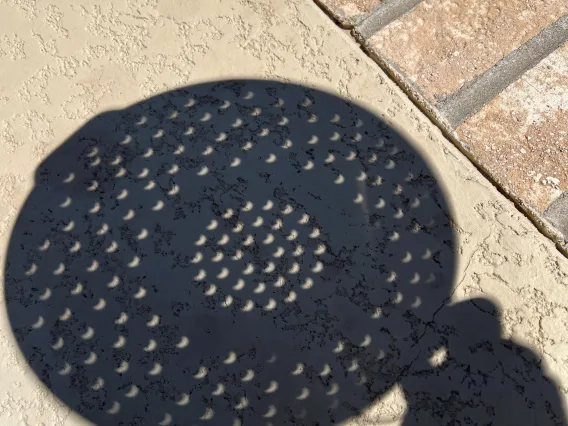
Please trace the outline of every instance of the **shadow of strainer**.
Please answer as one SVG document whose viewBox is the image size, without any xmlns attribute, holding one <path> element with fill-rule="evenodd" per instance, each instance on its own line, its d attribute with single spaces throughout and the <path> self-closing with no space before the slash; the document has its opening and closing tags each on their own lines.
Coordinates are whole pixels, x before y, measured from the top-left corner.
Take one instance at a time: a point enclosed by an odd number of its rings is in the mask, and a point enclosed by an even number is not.
<svg viewBox="0 0 568 426">
<path fill-rule="evenodd" d="M 501 345 L 498 317 L 488 314 L 488 300 L 457 307 L 448 305 L 455 270 L 454 235 L 446 201 L 427 165 L 405 140 L 380 119 L 361 107 L 321 91 L 270 81 L 242 80 L 202 84 L 168 92 L 121 110 L 108 112 L 94 118 L 53 152 L 37 170 L 35 186 L 20 214 L 11 238 L 6 269 L 6 297 L 11 324 L 22 351 L 37 375 L 55 395 L 86 418 L 101 425 L 224 425 L 331 424 L 357 416 L 397 383 L 402 386 L 409 408 L 404 424 L 487 424 L 501 412 L 503 394 L 525 403 L 529 395 L 515 383 L 455 380 L 467 370 L 472 374 L 504 374 L 496 369 L 478 373 L 475 366 L 453 361 L 452 354 L 461 354 L 478 337 L 460 330 L 476 322 L 476 315 L 490 315 L 489 345 Z M 464 387 L 478 386 L 470 398 L 490 389 L 499 395 L 489 410 L 474 412 L 472 399 L 459 399 Z M 535 360 L 535 406 L 556 405 L 543 396 L 542 375 Z M 445 327 L 433 322 L 435 315 L 450 319 Z M 439 351 L 446 352 L 446 360 L 430 362 Z M 474 415 L 488 423 L 466 423 Z M 424 390 L 424 377 L 432 385 Z"/>
</svg>

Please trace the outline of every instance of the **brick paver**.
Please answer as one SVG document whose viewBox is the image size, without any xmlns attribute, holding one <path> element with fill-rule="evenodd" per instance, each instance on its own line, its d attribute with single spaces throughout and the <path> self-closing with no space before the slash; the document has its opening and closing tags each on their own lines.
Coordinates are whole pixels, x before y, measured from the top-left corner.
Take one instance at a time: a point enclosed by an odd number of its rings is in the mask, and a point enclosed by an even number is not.
<svg viewBox="0 0 568 426">
<path fill-rule="evenodd" d="M 327 10 L 343 25 L 347 27 L 351 27 L 361 20 L 367 15 L 384 0 L 317 0 L 319 4 Z"/>
</svg>

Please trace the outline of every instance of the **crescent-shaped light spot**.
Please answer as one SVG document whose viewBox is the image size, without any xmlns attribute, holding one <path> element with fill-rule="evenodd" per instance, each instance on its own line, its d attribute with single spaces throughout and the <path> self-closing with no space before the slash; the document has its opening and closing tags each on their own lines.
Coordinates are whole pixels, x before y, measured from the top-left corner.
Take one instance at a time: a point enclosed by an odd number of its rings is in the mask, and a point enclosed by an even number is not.
<svg viewBox="0 0 568 426">
<path fill-rule="evenodd" d="M 416 296 L 416 298 L 414 302 L 410 305 L 412 309 L 413 308 L 418 308 L 422 303 L 421 298 L 418 296 Z"/>
<path fill-rule="evenodd" d="M 152 180 L 150 180 L 144 188 L 144 190 L 152 190 L 156 185 L 156 183 Z"/>
<path fill-rule="evenodd" d="M 84 359 L 84 364 L 89 365 L 93 365 L 97 360 L 97 354 L 91 351 L 87 359 L 85 361 Z"/>
<path fill-rule="evenodd" d="M 120 325 L 125 324 L 128 320 L 128 315 L 124 312 L 123 311 L 115 321 L 115 323 Z"/>
<path fill-rule="evenodd" d="M 119 413 L 120 409 L 121 406 L 119 402 L 115 401 L 113 401 L 112 406 L 110 409 L 106 410 L 107 413 L 112 415 L 117 414 Z"/>
<path fill-rule="evenodd" d="M 208 373 L 208 371 L 206 367 L 201 365 L 197 372 L 193 377 L 196 379 L 200 380 L 206 377 Z"/>
<path fill-rule="evenodd" d="M 324 364 L 324 366 L 322 370 L 319 374 L 320 376 L 324 377 L 330 374 L 332 370 L 329 364 Z"/>
<path fill-rule="evenodd" d="M 144 154 L 142 154 L 142 157 L 147 158 L 151 157 L 152 156 L 154 152 L 152 148 L 150 148 L 152 147 L 148 148 Z"/>
<path fill-rule="evenodd" d="M 101 204 L 99 202 L 95 202 L 95 203 L 91 209 L 89 209 L 89 211 L 91 214 L 95 214 L 99 212 L 101 209 Z"/>
<path fill-rule="evenodd" d="M 313 279 L 308 277 L 301 286 L 302 289 L 307 290 L 313 287 L 313 283 L 314 285 Z"/>
<path fill-rule="evenodd" d="M 309 215 L 305 214 L 303 214 L 301 218 L 298 222 L 299 224 L 303 224 L 304 225 L 308 223 L 310 218 Z"/>
<path fill-rule="evenodd" d="M 187 103 L 184 106 L 188 108 L 189 108 L 195 105 L 198 102 L 194 99 L 192 98 L 190 99 L 189 99 Z"/>
<path fill-rule="evenodd" d="M 229 274 L 229 269 L 225 267 L 224 267 L 220 273 L 217 276 L 218 279 L 225 279 Z"/>
<path fill-rule="evenodd" d="M 274 417 L 277 413 L 277 410 L 275 406 L 274 405 L 270 405 L 267 411 L 263 416 L 265 418 L 270 418 Z"/>
<path fill-rule="evenodd" d="M 288 273 L 291 274 L 295 274 L 299 272 L 300 270 L 300 265 L 296 262 L 294 262 L 292 266 L 289 270 Z"/>
<path fill-rule="evenodd" d="M 275 162 L 276 162 L 277 158 L 275 154 L 271 153 L 267 159 L 265 160 L 267 164 L 268 163 L 271 164 Z"/>
<path fill-rule="evenodd" d="M 244 224 L 241 222 L 237 222 L 237 223 L 233 229 L 232 232 L 237 233 L 242 232 L 242 231 L 244 228 Z"/>
<path fill-rule="evenodd" d="M 207 146 L 205 150 L 201 153 L 203 156 L 207 156 L 214 152 L 214 150 L 211 146 Z"/>
<path fill-rule="evenodd" d="M 208 121 L 212 118 L 212 114 L 208 112 L 205 112 L 205 113 L 200 120 L 201 121 L 203 122 Z"/>
<path fill-rule="evenodd" d="M 185 148 L 184 146 L 180 144 L 174 152 L 174 155 L 178 155 L 182 154 L 185 150 Z"/>
<path fill-rule="evenodd" d="M 156 204 L 152 208 L 153 211 L 158 211 L 162 210 L 165 204 L 162 200 L 158 200 Z"/>
<path fill-rule="evenodd" d="M 264 268 L 264 273 L 271 273 L 276 269 L 276 265 L 272 262 L 268 262 L 268 263 L 265 269 Z"/>
<path fill-rule="evenodd" d="M 181 349 L 186 347 L 188 346 L 190 341 L 189 340 L 186 336 L 182 336 L 182 337 L 178 343 L 177 342 L 176 347 Z"/>
<path fill-rule="evenodd" d="M 398 292 L 397 293 L 395 299 L 393 301 L 394 304 L 399 304 L 403 301 L 403 297 L 402 293 Z"/>
<path fill-rule="evenodd" d="M 202 420 L 206 421 L 211 420 L 214 416 L 214 411 L 213 409 L 208 407 L 209 408 L 206 408 L 205 412 L 200 418 L 200 420 Z"/>
<path fill-rule="evenodd" d="M 227 308 L 232 305 L 234 299 L 233 298 L 231 295 L 227 295 L 222 303 L 222 307 Z"/>
<path fill-rule="evenodd" d="M 371 316 L 372 319 L 379 319 L 381 317 L 382 313 L 382 312 L 381 308 L 377 307 L 376 307 L 373 314 Z"/>
<path fill-rule="evenodd" d="M 129 363 L 127 361 L 123 360 L 122 362 L 121 360 L 120 366 L 115 369 L 115 372 L 119 373 L 117 374 L 122 374 L 128 371 L 129 367 Z"/>
<path fill-rule="evenodd" d="M 64 345 L 64 341 L 62 337 L 58 337 L 57 341 L 52 345 L 52 349 L 54 350 L 58 350 L 62 348 Z"/>
<path fill-rule="evenodd" d="M 269 133 L 270 135 L 270 130 L 267 128 L 262 128 L 260 132 L 257 134 L 261 137 L 264 137 L 268 135 Z"/>
<path fill-rule="evenodd" d="M 201 269 L 200 270 L 196 276 L 194 278 L 195 281 L 201 281 L 205 279 L 206 278 L 206 274 L 205 270 Z"/>
<path fill-rule="evenodd" d="M 147 168 L 143 168 L 142 172 L 141 172 L 136 176 L 141 179 L 143 178 L 146 178 L 149 174 L 149 169 Z"/>
<path fill-rule="evenodd" d="M 127 264 L 129 268 L 133 268 L 138 267 L 140 263 L 140 259 L 138 256 L 134 256 L 132 260 Z"/>
<path fill-rule="evenodd" d="M 402 263 L 408 263 L 412 260 L 412 256 L 410 252 L 407 251 L 403 259 L 402 258 Z"/>
<path fill-rule="evenodd" d="M 391 283 L 395 281 L 397 276 L 396 272 L 395 271 L 391 271 L 389 275 L 386 279 L 387 282 Z"/>
<path fill-rule="evenodd" d="M 275 253 L 273 253 L 273 257 L 279 258 L 282 257 L 285 252 L 284 248 L 282 247 L 278 247 Z"/>
<path fill-rule="evenodd" d="M 231 258 L 236 261 L 242 259 L 244 255 L 243 251 L 239 249 L 237 249 L 235 253 Z"/>
<path fill-rule="evenodd" d="M 65 208 L 69 207 L 72 203 L 72 201 L 71 197 L 66 197 L 66 200 L 62 203 L 60 205 L 61 208 Z"/>
<path fill-rule="evenodd" d="M 237 291 L 242 290 L 245 286 L 245 281 L 243 279 L 239 279 L 235 285 L 234 284 L 233 289 Z"/>
<path fill-rule="evenodd" d="M 145 116 L 141 116 L 138 122 L 134 123 L 137 125 L 141 125 L 145 124 L 148 120 L 149 119 Z"/>
<path fill-rule="evenodd" d="M 220 245 L 226 245 L 230 240 L 229 236 L 227 234 L 223 234 L 222 238 L 219 240 L 217 244 Z"/>
<path fill-rule="evenodd" d="M 205 176 L 209 171 L 208 167 L 203 165 L 197 174 L 199 176 Z"/>
<path fill-rule="evenodd" d="M 39 294 L 38 299 L 41 301 L 45 301 L 49 299 L 51 297 L 52 293 L 51 289 L 50 288 L 46 288 L 44 292 L 40 295 Z"/>
<path fill-rule="evenodd" d="M 149 352 L 155 350 L 157 346 L 157 342 L 153 339 L 150 339 L 148 344 L 144 348 L 143 347 L 144 351 Z"/>
<path fill-rule="evenodd" d="M 417 208 L 419 207 L 421 203 L 419 199 L 418 198 L 414 198 L 414 199 L 410 204 L 411 207 L 413 208 Z"/>
<path fill-rule="evenodd" d="M 171 189 L 166 193 L 170 196 L 172 196 L 177 195 L 180 191 L 180 187 L 176 184 L 174 184 Z"/>
<path fill-rule="evenodd" d="M 265 291 L 266 287 L 265 283 L 262 282 L 261 281 L 253 291 L 254 293 L 259 294 L 263 293 Z"/>
<path fill-rule="evenodd" d="M 66 362 L 65 363 L 64 367 L 60 370 L 58 372 L 59 375 L 63 375 L 63 376 L 67 375 L 71 372 L 72 368 L 70 364 Z"/>
<path fill-rule="evenodd" d="M 297 299 L 297 295 L 294 291 L 290 291 L 290 292 L 286 298 L 283 300 L 287 303 L 291 303 L 293 302 Z"/>
<path fill-rule="evenodd" d="M 124 347 L 126 343 L 126 340 L 124 336 L 120 336 L 116 339 L 118 340 L 114 343 L 113 342 L 113 347 L 117 349 Z"/>
<path fill-rule="evenodd" d="M 315 255 L 321 255 L 325 253 L 326 251 L 326 246 L 323 244 L 318 244 L 318 246 L 314 252 Z"/>
<path fill-rule="evenodd" d="M 248 100 L 252 99 L 254 96 L 254 92 L 250 91 L 249 90 L 245 96 L 243 96 L 243 99 Z"/>
<path fill-rule="evenodd" d="M 126 135 L 124 139 L 120 142 L 118 143 L 122 145 L 126 145 L 128 144 L 132 141 L 132 137 L 130 135 Z"/>
<path fill-rule="evenodd" d="M 305 366 L 301 363 L 297 363 L 295 370 L 292 371 L 291 374 L 296 376 L 302 374 L 304 371 Z"/>
<path fill-rule="evenodd" d="M 227 109 L 231 106 L 231 102 L 227 100 L 225 100 L 223 104 L 218 108 L 221 109 Z"/>
<path fill-rule="evenodd" d="M 263 244 L 267 245 L 272 243 L 275 239 L 274 235 L 270 233 L 268 233 L 266 237 L 263 241 Z"/>
<path fill-rule="evenodd" d="M 128 191 L 126 189 L 122 189 L 122 191 L 116 197 L 116 199 L 121 200 L 126 199 L 128 195 Z"/>
<path fill-rule="evenodd" d="M 69 250 L 70 253 L 74 253 L 78 252 L 81 248 L 81 243 L 79 241 L 75 241 L 75 242 L 71 248 Z"/>
<path fill-rule="evenodd" d="M 92 181 L 90 185 L 90 186 L 87 187 L 87 191 L 91 192 L 96 190 L 97 189 L 99 185 L 97 181 Z"/>
<path fill-rule="evenodd" d="M 306 143 L 313 145 L 318 143 L 319 139 L 316 135 L 312 135 L 312 136 L 308 142 Z"/>
<path fill-rule="evenodd" d="M 167 426 L 171 424 L 173 419 L 171 414 L 167 413 L 165 413 L 164 418 L 161 422 L 158 423 L 159 426 Z"/>
<path fill-rule="evenodd" d="M 84 340 L 88 340 L 92 339 L 95 334 L 95 332 L 93 328 L 88 326 L 86 332 L 81 335 L 81 338 Z"/>
<path fill-rule="evenodd" d="M 327 157 L 324 161 L 327 164 L 329 164 L 335 161 L 335 155 L 334 157 L 333 153 L 329 153 Z"/>
<path fill-rule="evenodd" d="M 389 169 L 387 170 L 394 169 L 396 165 L 396 163 L 391 159 L 389 159 L 386 164 L 385 167 L 385 169 Z"/>
<path fill-rule="evenodd" d="M 120 283 L 120 279 L 119 277 L 115 275 L 111 280 L 108 284 L 107 282 L 107 287 L 112 288 L 113 288 L 117 287 Z"/>
<path fill-rule="evenodd" d="M 333 349 L 334 354 L 335 353 L 339 353 L 343 351 L 344 347 L 344 345 L 342 341 L 339 341 L 337 344 L 336 348 Z"/>
<path fill-rule="evenodd" d="M 335 184 L 341 184 L 345 182 L 345 178 L 340 174 L 334 181 Z"/>
<path fill-rule="evenodd" d="M 64 312 L 63 313 L 59 318 L 61 321 L 66 321 L 70 319 L 72 315 L 72 311 L 68 308 L 65 308 Z"/>
<path fill-rule="evenodd" d="M 68 224 L 63 227 L 62 230 L 65 232 L 69 232 L 74 228 L 75 224 L 75 223 L 72 219 Z"/>
<path fill-rule="evenodd" d="M 370 335 L 365 335 L 363 342 L 359 344 L 359 346 L 364 347 L 368 347 L 370 344 L 372 340 Z"/>
<path fill-rule="evenodd" d="M 133 297 L 138 300 L 143 298 L 146 296 L 147 292 L 147 290 L 143 287 L 140 286 L 137 292 L 135 293 Z"/>
<path fill-rule="evenodd" d="M 152 369 L 148 372 L 149 375 L 154 376 L 161 374 L 161 373 L 163 369 L 162 365 L 159 363 L 154 363 L 154 365 Z"/>
<path fill-rule="evenodd" d="M 106 302 L 102 297 L 98 302 L 93 308 L 94 310 L 99 311 L 105 308 L 106 304 Z"/>
<path fill-rule="evenodd" d="M 271 228 L 274 230 L 278 230 L 282 228 L 283 227 L 283 223 L 281 219 L 277 219 L 274 224 Z"/>
<path fill-rule="evenodd" d="M 230 167 L 238 167 L 241 163 L 241 159 L 237 157 L 235 157 L 232 161 L 230 165 Z"/>
<path fill-rule="evenodd" d="M 190 401 L 190 397 L 188 394 L 184 393 L 182 393 L 180 399 L 175 403 L 179 406 L 183 406 L 187 405 Z"/>
<path fill-rule="evenodd" d="M 276 281 L 275 281 L 273 285 L 278 288 L 280 288 L 284 286 L 286 282 L 285 278 L 281 276 L 279 276 Z"/>
<path fill-rule="evenodd" d="M 241 126 L 243 124 L 243 120 L 239 118 L 238 117 L 232 125 L 233 128 L 237 128 Z"/>
<path fill-rule="evenodd" d="M 228 365 L 232 364 L 237 360 L 237 356 L 235 352 L 230 352 L 228 356 L 223 362 L 223 363 Z"/>
<path fill-rule="evenodd" d="M 203 257 L 202 253 L 201 252 L 197 252 L 194 256 L 190 263 L 192 263 L 196 264 L 202 261 Z"/>
<path fill-rule="evenodd" d="M 247 300 L 245 303 L 245 304 L 241 310 L 241 311 L 246 312 L 250 312 L 254 308 L 254 304 L 251 300 Z"/>
<path fill-rule="evenodd" d="M 289 123 L 289 119 L 286 117 L 282 117 L 280 121 L 277 123 L 278 125 L 283 126 Z"/>
<path fill-rule="evenodd" d="M 273 393 L 278 390 L 279 386 L 277 382 L 275 381 L 271 381 L 268 388 L 265 391 L 265 393 Z"/>
<path fill-rule="evenodd" d="M 249 404 L 248 399 L 245 397 L 241 397 L 240 401 L 239 402 L 235 407 L 235 409 L 241 410 L 246 408 Z"/>
<path fill-rule="evenodd" d="M 285 238 L 290 241 L 291 241 L 297 238 L 298 234 L 299 233 L 295 230 L 292 230 L 288 236 Z"/>
<path fill-rule="evenodd" d="M 39 316 L 36 322 L 32 324 L 32 328 L 34 329 L 38 329 L 42 327 L 45 323 L 45 321 L 43 317 L 41 316 Z"/>
<path fill-rule="evenodd" d="M 298 400 L 304 400 L 308 398 L 310 394 L 310 392 L 308 388 L 304 387 L 300 395 L 295 398 Z"/>
<path fill-rule="evenodd" d="M 339 385 L 336 383 L 332 383 L 331 387 L 330 385 L 330 389 L 326 394 L 330 396 L 333 395 L 337 394 L 339 390 Z"/>
<path fill-rule="evenodd" d="M 396 219 L 400 219 L 404 217 L 404 211 L 403 213 L 402 209 L 398 208 L 396 213 L 392 216 Z"/>
<path fill-rule="evenodd" d="M 154 314 L 151 319 L 151 320 L 146 323 L 147 326 L 151 328 L 154 327 L 155 327 L 159 324 L 160 320 L 160 318 L 158 315 Z"/>
<path fill-rule="evenodd" d="M 74 173 L 70 173 L 67 178 L 66 178 L 62 181 L 65 183 L 69 183 L 73 181 L 75 177 L 75 174 Z"/>
<path fill-rule="evenodd" d="M 262 113 L 262 109 L 258 107 L 255 107 L 250 114 L 252 116 L 258 116 Z M 251 93 L 253 92 L 248 92 Z"/>
<path fill-rule="evenodd" d="M 242 378 L 241 381 L 244 382 L 249 382 L 253 380 L 255 376 L 255 374 L 253 370 L 252 369 L 248 369 L 245 374 Z"/>
<path fill-rule="evenodd" d="M 192 126 L 188 127 L 184 133 L 184 135 L 192 135 L 195 131 L 194 127 L 190 127 Z"/>
<path fill-rule="evenodd" d="M 83 290 L 83 285 L 81 283 L 77 283 L 74 289 L 72 291 L 71 289 L 71 294 L 76 295 L 80 294 Z"/>
<path fill-rule="evenodd" d="M 255 221 L 256 222 L 253 222 L 252 226 L 256 227 L 260 227 L 263 223 L 264 221 L 262 217 L 260 216 L 258 216 Z"/>
<path fill-rule="evenodd" d="M 317 228 L 313 228 L 312 232 L 309 235 L 310 238 L 316 238 L 320 236 L 320 230 Z"/>
<path fill-rule="evenodd" d="M 231 218 L 232 217 L 234 213 L 233 209 L 229 208 L 228 208 L 222 216 L 222 218 L 227 219 Z"/>
<path fill-rule="evenodd" d="M 340 134 L 338 132 L 334 132 L 332 136 L 329 139 L 333 141 L 337 141 L 338 140 L 341 138 Z"/>
<path fill-rule="evenodd" d="M 245 275 L 249 275 L 253 273 L 255 268 L 254 269 L 254 265 L 251 263 L 250 262 L 242 272 Z"/>
<path fill-rule="evenodd" d="M 210 231 L 216 229 L 218 226 L 218 222 L 216 220 L 212 220 L 208 226 L 205 228 Z"/>
<path fill-rule="evenodd" d="M 288 149 L 293 146 L 293 144 L 291 140 L 287 139 L 286 139 L 284 143 L 280 146 L 283 147 L 281 148 Z"/>
<path fill-rule="evenodd" d="M 100 236 L 106 234 L 108 231 L 110 229 L 108 224 L 104 223 L 99 230 L 96 231 L 96 234 Z"/>
<path fill-rule="evenodd" d="M 118 244 L 116 241 L 112 241 L 109 247 L 106 249 L 105 250 L 106 253 L 112 253 L 116 252 L 118 248 Z"/>
<path fill-rule="evenodd" d="M 202 246 L 206 243 L 207 239 L 205 235 L 200 235 L 199 239 L 194 243 L 197 246 Z"/>
<path fill-rule="evenodd" d="M 243 211 L 247 212 L 252 210 L 253 208 L 253 203 L 249 201 L 247 201 L 242 209 Z"/>
<path fill-rule="evenodd" d="M 213 256 L 212 261 L 217 263 L 221 261 L 224 257 L 224 254 L 222 252 L 218 251 L 214 257 Z"/>
<path fill-rule="evenodd" d="M 312 272 L 317 273 L 321 272 L 323 269 L 323 263 L 319 261 L 317 261 L 313 269 L 312 267 Z"/>
<path fill-rule="evenodd" d="M 101 164 L 101 159 L 100 157 L 96 157 L 90 164 L 90 167 L 96 167 Z"/>
<path fill-rule="evenodd" d="M 268 210 L 272 209 L 272 208 L 274 204 L 271 200 L 268 200 L 264 206 L 261 208 L 265 211 L 269 211 Z"/>
<path fill-rule="evenodd" d="M 268 303 L 264 308 L 265 311 L 271 311 L 275 309 L 277 305 L 276 301 L 274 299 L 270 298 Z"/>
<path fill-rule="evenodd" d="M 125 397 L 129 398 L 133 398 L 137 396 L 139 394 L 140 390 L 136 385 L 131 385 L 130 389 L 125 393 Z"/>
<path fill-rule="evenodd" d="M 303 169 L 306 170 L 310 170 L 314 168 L 314 163 L 310 160 L 309 159 L 305 166 L 303 166 Z"/>
<path fill-rule="evenodd" d="M 157 131 L 152 137 L 155 139 L 163 137 L 163 136 L 165 133 L 163 129 L 158 129 Z"/>
<path fill-rule="evenodd" d="M 364 201 L 364 198 L 362 194 L 360 193 L 358 193 L 356 198 L 352 201 L 355 203 L 360 204 Z"/>
<path fill-rule="evenodd" d="M 122 157 L 119 155 L 117 155 L 114 160 L 110 162 L 110 165 L 116 166 L 120 164 L 122 161 Z"/>
<path fill-rule="evenodd" d="M 91 389 L 96 391 L 101 390 L 104 386 L 104 380 L 100 377 L 98 377 L 94 384 L 91 387 Z"/>
<path fill-rule="evenodd" d="M 398 232 L 394 231 L 393 232 L 389 237 L 388 236 L 389 240 L 393 241 L 398 241 L 400 238 L 400 234 Z M 430 251 L 428 250 L 427 250 L 428 252 Z"/>
<path fill-rule="evenodd" d="M 123 167 L 122 166 L 116 174 L 115 173 L 115 178 L 120 178 L 126 175 L 126 169 Z"/>
<path fill-rule="evenodd" d="M 86 271 L 93 273 L 91 272 L 95 272 L 98 268 L 99 266 L 99 262 L 95 259 L 93 259 L 91 265 L 85 269 L 88 270 Z"/>
<path fill-rule="evenodd" d="M 216 293 L 217 289 L 216 285 L 214 284 L 210 284 L 208 288 L 204 293 L 207 296 L 212 296 Z"/>
<path fill-rule="evenodd" d="M 374 163 L 378 160 L 378 156 L 374 153 L 373 153 L 368 160 L 369 163 Z"/>
</svg>

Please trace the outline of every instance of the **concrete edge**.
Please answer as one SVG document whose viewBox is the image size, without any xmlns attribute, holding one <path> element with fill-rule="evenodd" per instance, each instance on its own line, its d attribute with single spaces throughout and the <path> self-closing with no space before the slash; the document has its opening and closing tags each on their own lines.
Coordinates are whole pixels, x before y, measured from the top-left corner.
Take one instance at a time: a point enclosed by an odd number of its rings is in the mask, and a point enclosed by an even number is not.
<svg viewBox="0 0 568 426">
<path fill-rule="evenodd" d="M 379 30 L 410 11 L 419 4 L 423 0 L 385 0 L 361 21 L 357 24 L 357 30 L 364 39 L 368 39 Z"/>
<path fill-rule="evenodd" d="M 314 0 L 317 6 L 337 25 L 342 29 L 346 30 L 350 30 L 356 26 L 362 19 L 361 18 L 355 22 L 351 22 L 351 21 L 340 14 L 337 13 L 337 11 L 331 8 L 320 0 Z"/>
<path fill-rule="evenodd" d="M 402 90 L 417 107 L 440 129 L 442 133 L 474 166 L 504 197 L 511 201 L 517 210 L 531 221 L 540 232 L 554 243 L 556 247 L 564 256 L 568 258 L 568 241 L 562 233 L 540 213 L 526 203 L 512 191 L 505 190 L 504 182 L 494 175 L 484 163 L 475 158 L 474 154 L 462 140 L 452 126 L 441 114 L 436 107 L 426 100 L 419 90 L 392 61 L 370 48 L 366 42 L 362 40 L 361 36 L 355 29 L 351 32 L 364 52 L 380 66 L 386 73 Z"/>
</svg>

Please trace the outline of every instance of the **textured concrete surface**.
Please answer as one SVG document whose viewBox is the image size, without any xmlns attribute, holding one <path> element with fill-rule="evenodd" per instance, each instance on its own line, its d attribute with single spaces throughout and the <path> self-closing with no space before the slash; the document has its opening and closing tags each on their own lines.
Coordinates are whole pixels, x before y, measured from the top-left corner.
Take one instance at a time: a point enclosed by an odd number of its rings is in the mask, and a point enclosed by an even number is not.
<svg viewBox="0 0 568 426">
<path fill-rule="evenodd" d="M 424 0 L 408 13 L 379 31 L 368 40 L 368 47 L 391 59 L 398 67 L 421 91 L 428 101 L 435 103 L 458 90 L 461 86 L 488 70 L 501 59 L 568 12 L 568 7 L 563 0 L 547 1 L 530 1 L 520 0 L 495 2 L 487 0 L 443 2 Z"/>
<path fill-rule="evenodd" d="M 568 42 L 523 76 L 505 90 L 478 113 L 467 120 L 456 130 L 479 159 L 493 171 L 505 185 L 507 189 L 514 192 L 534 209 L 541 212 L 564 191 L 568 189 L 568 109 Z"/>
<path fill-rule="evenodd" d="M 383 0 L 318 0 L 320 5 L 324 7 L 336 20 L 346 27 L 352 27 L 367 16 L 371 11 L 383 2 Z"/>
<path fill-rule="evenodd" d="M 351 294 L 350 304 L 368 321 L 367 306 L 385 302 L 388 316 L 383 311 L 372 311 L 386 331 L 404 330 L 408 339 L 391 335 L 393 345 L 384 354 L 373 344 L 381 344 L 381 328 L 359 328 L 360 317 L 345 318 L 345 342 L 332 348 L 347 355 L 360 354 L 358 362 L 346 358 L 340 368 L 358 372 L 358 364 L 370 369 L 369 352 L 397 379 L 372 382 L 378 386 L 363 386 L 365 392 L 375 392 L 376 399 L 342 418 L 346 424 L 448 424 L 453 418 L 467 424 L 487 424 L 492 419 L 500 424 L 565 424 L 559 417 L 568 397 L 568 262 L 490 183 L 489 184 L 439 131 L 347 36 L 333 25 L 311 1 L 184 2 L 131 1 L 93 6 L 89 1 L 55 6 L 46 2 L 2 2 L 0 127 L 0 252 L 4 263 L 10 241 L 44 236 L 13 232 L 18 216 L 35 211 L 24 208 L 28 197 L 33 201 L 39 185 L 57 189 L 62 181 L 53 179 L 82 163 L 61 144 L 80 128 L 79 136 L 98 129 L 108 138 L 136 123 L 152 132 L 151 136 L 134 140 L 147 144 L 164 136 L 159 126 L 176 117 L 167 102 L 147 100 L 154 107 L 120 119 L 114 115 L 98 115 L 110 110 L 126 108 L 160 92 L 216 79 L 233 79 L 243 77 L 283 80 L 315 86 L 357 103 L 354 113 L 338 114 L 353 119 L 347 126 L 331 115 L 338 133 L 357 130 L 357 117 L 370 115 L 393 127 L 408 147 L 402 153 L 386 138 L 380 146 L 388 148 L 392 158 L 385 157 L 385 172 L 413 158 L 404 153 L 410 151 L 429 166 L 418 176 L 420 185 L 435 185 L 447 200 L 449 213 L 434 218 L 451 227 L 455 239 L 440 241 L 449 258 L 438 250 L 423 253 L 429 265 L 432 260 L 444 270 L 451 271 L 451 282 L 441 289 L 451 299 L 449 305 L 435 298 L 419 301 L 411 296 L 425 287 L 412 288 L 407 282 L 389 279 L 404 292 L 392 288 L 368 297 L 365 280 L 352 293 L 338 293 L 339 299 Z M 15 316 L 4 310 L 0 323 L 0 422 L 7 425 L 87 425 L 87 421 L 57 398 L 65 399 L 66 392 L 87 387 L 102 394 L 88 401 L 95 410 L 97 398 L 104 398 L 106 382 L 51 383 L 52 392 L 40 381 L 66 370 L 49 370 L 52 351 L 61 345 L 56 333 L 32 340 L 32 352 L 24 345 L 21 351 L 12 328 L 14 321 L 27 321 L 39 328 L 52 326 L 27 315 L 24 308 Z M 3 306 L 37 293 L 46 301 L 51 295 L 44 288 L 2 289 Z M 364 184 L 352 198 L 364 220 L 373 217 L 366 208 Z M 51 306 L 61 312 L 57 327 L 70 318 L 64 303 L 43 304 L 39 300 L 23 307 Z M 172 167 L 156 169 L 156 183 L 175 196 L 166 176 Z M 90 313 L 105 308 L 96 294 L 87 292 L 84 302 Z M 309 398 L 300 383 L 284 389 L 302 405 L 302 398 Z M 91 340 L 89 329 L 68 329 L 74 332 L 65 336 L 64 342 L 75 339 Z M 80 372 L 105 367 L 86 352 Z M 106 167 L 116 167 L 113 179 L 121 176 L 120 158 L 100 156 Z M 166 256 L 169 245 L 167 232 L 154 242 Z M 117 209 L 103 217 L 127 220 L 132 213 Z M 393 260 L 386 255 L 385 263 L 413 260 L 395 249 Z M 110 402 L 100 410 L 113 417 L 120 408 Z M 416 312 L 426 312 L 425 318 L 397 308 L 411 303 Z M 341 303 L 334 307 L 323 305 L 323 313 L 343 313 Z M 9 269 L 31 265 L 35 258 L 6 265 Z M 394 200 L 406 184 L 386 188 Z M 308 123 L 318 120 L 306 110 L 298 116 Z M 133 357 L 152 345 L 128 348 Z M 39 199 L 41 209 L 60 201 L 48 196 L 43 204 Z M 164 425 L 176 424 L 176 419 L 165 416 L 157 421 Z M 122 390 L 133 398 L 137 390 L 130 383 Z M 216 323 L 204 317 L 203 335 Z M 65 271 L 58 266 L 47 272 L 59 278 Z M 159 395 L 163 382 L 144 390 Z M 80 274 L 99 267 L 91 259 Z M 16 327 L 19 340 L 33 332 Z M 288 104 L 301 109 L 309 107 L 309 101 Z M 64 199 L 56 208 L 66 207 L 65 192 L 53 191 Z M 104 343 L 113 336 L 104 334 L 92 341 Z M 97 153 L 83 151 L 97 166 Z M 195 379 L 207 374 L 195 364 Z M 112 241 L 98 248 L 114 252 Z M 111 139 L 79 139 L 88 144 Z M 308 166 L 310 158 L 298 158 L 299 165 Z M 390 223 L 404 212 L 382 218 Z M 206 98 L 218 110 L 225 104 Z M 2 277 L 3 284 L 14 283 L 14 277 Z M 420 282 L 432 282 L 430 277 L 411 278 Z M 77 223 L 61 223 L 70 232 Z M 85 127 L 89 122 L 115 125 Z M 258 157 L 265 166 L 273 157 Z M 314 139 L 293 140 L 301 146 Z M 323 168 L 330 176 L 340 169 Z M 342 200 L 342 192 L 326 191 Z M 49 250 L 45 242 L 33 250 Z M 203 421 L 214 414 L 204 409 Z M 264 129 L 246 127 L 265 136 Z M 245 107 L 240 113 L 259 114 Z M 152 301 L 156 290 L 147 285 Z M 252 378 L 245 370 L 238 379 Z M 137 197 L 127 197 L 126 202 L 137 203 Z M 37 276 L 33 268 L 27 270 L 31 278 Z M 358 392 L 348 393 L 351 399 L 359 398 Z M 267 114 L 265 120 L 283 117 Z M 295 369 L 305 379 L 301 365 Z M 357 142 L 364 134 L 350 136 Z M 364 237 L 351 231 L 352 239 Z M 384 125 L 376 131 L 390 132 Z M 380 249 L 390 251 L 391 242 Z M 118 358 L 116 368 L 125 368 Z M 138 424 L 145 424 L 145 418 L 137 418 Z M 456 270 L 448 259 L 456 259 Z M 159 376 L 160 368 L 149 368 Z M 50 174 L 39 173 L 47 166 Z M 159 352 L 162 357 L 176 352 Z"/>
</svg>

